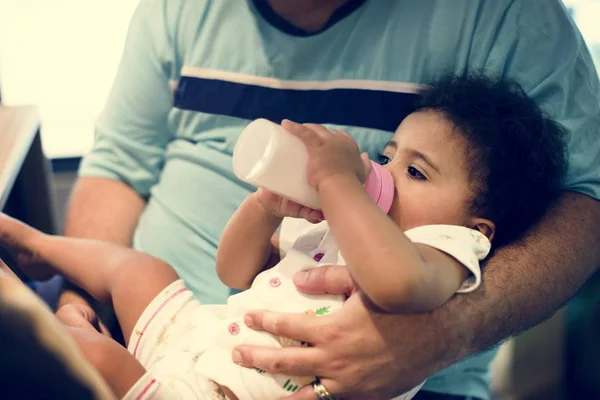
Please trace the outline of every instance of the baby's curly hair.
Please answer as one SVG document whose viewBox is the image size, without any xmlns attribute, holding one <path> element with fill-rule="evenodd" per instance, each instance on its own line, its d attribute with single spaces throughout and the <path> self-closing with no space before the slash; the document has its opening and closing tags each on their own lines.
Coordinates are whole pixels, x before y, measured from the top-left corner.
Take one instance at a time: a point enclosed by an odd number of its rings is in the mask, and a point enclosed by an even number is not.
<svg viewBox="0 0 600 400">
<path fill-rule="evenodd" d="M 545 213 L 560 191 L 567 169 L 566 129 L 541 110 L 516 82 L 506 78 L 491 78 L 480 72 L 470 72 L 460 76 L 454 75 L 446 76 L 422 91 L 422 97 L 418 108 L 441 112 L 467 140 L 467 165 L 472 183 L 473 197 L 472 208 L 482 217 L 492 220 L 496 224 L 495 245 L 501 245 L 518 238 Z"/>
</svg>

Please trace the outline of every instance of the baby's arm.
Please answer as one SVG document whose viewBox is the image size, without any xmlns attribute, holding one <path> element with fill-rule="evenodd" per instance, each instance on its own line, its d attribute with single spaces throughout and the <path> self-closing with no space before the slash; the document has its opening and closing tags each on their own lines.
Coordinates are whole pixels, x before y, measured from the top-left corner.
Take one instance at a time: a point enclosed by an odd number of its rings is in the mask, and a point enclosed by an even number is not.
<svg viewBox="0 0 600 400">
<path fill-rule="evenodd" d="M 357 284 L 370 300 L 381 309 L 391 312 L 425 312 L 436 308 L 448 300 L 457 290 L 468 276 L 468 270 L 454 258 L 434 248 L 420 244 L 413 244 L 393 221 L 379 210 L 366 193 L 356 177 L 336 177 L 321 185 L 319 192 L 321 205 L 350 271 Z"/>
<path fill-rule="evenodd" d="M 388 312 L 421 312 L 435 309 L 449 299 L 457 290 L 467 277 L 468 271 L 458 261 L 442 252 L 424 245 L 413 244 L 393 221 L 379 210 L 362 187 L 367 174 L 357 145 L 350 136 L 342 132 L 328 130 L 322 126 L 312 124 L 300 125 L 287 120 L 281 124 L 289 131 L 303 141 L 307 148 L 310 161 L 307 173 L 309 183 L 317 189 L 324 214 L 331 228 L 351 274 L 359 287 L 376 306 Z"/>
<path fill-rule="evenodd" d="M 269 268 L 279 261 L 278 235 L 275 233 L 283 218 L 266 210 L 259 200 L 258 191 L 247 197 L 233 215 L 225 229 L 218 248 L 216 258 L 216 265 L 218 276 L 227 286 L 238 289 L 246 289 L 250 287 L 255 276 L 263 270 Z"/>
<path fill-rule="evenodd" d="M 314 223 L 322 220 L 322 213 L 281 197 L 271 192 L 261 188 L 246 198 L 242 204 L 234 214 L 225 229 L 217 253 L 217 272 L 221 280 L 230 287 L 241 289 L 246 289 L 250 287 L 255 276 L 262 271 L 275 265 L 279 260 L 279 237 L 276 231 L 284 217 L 302 218 Z"/>
</svg>

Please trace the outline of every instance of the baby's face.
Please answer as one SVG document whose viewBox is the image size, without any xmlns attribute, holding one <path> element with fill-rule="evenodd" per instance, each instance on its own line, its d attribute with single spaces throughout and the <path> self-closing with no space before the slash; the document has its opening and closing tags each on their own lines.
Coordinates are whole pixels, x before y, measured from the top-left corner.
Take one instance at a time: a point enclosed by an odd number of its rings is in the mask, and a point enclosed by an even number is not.
<svg viewBox="0 0 600 400">
<path fill-rule="evenodd" d="M 430 224 L 448 224 L 475 227 L 477 222 L 470 213 L 472 197 L 465 154 L 467 147 L 462 135 L 458 132 L 453 132 L 454 125 L 437 112 L 427 110 L 414 113 L 405 118 L 381 155 L 381 161 L 391 173 L 395 183 L 395 194 L 392 206 L 389 214 L 403 230 Z"/>
</svg>

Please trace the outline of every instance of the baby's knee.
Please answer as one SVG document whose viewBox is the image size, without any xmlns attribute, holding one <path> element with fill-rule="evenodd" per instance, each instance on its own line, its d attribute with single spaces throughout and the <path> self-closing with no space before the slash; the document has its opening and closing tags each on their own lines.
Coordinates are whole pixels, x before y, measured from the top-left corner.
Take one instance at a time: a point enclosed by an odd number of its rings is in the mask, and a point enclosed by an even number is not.
<svg viewBox="0 0 600 400">
<path fill-rule="evenodd" d="M 125 263 L 119 268 L 116 269 L 113 275 L 111 291 L 113 294 L 113 302 L 115 301 L 114 294 L 117 293 L 129 292 L 133 286 L 144 285 L 150 282 L 154 285 L 165 287 L 170 283 L 178 279 L 177 274 L 171 266 L 162 260 L 146 255 L 137 254 L 139 255 L 130 261 L 132 262 Z"/>
</svg>

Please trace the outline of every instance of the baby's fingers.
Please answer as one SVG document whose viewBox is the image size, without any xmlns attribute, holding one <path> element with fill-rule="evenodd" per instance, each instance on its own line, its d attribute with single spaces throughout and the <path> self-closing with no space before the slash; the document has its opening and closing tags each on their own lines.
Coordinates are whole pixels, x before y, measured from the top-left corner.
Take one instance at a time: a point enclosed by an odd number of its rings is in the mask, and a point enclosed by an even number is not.
<svg viewBox="0 0 600 400">
<path fill-rule="evenodd" d="M 296 123 L 289 120 L 283 120 L 281 125 L 293 135 L 297 137 L 307 146 L 315 146 L 320 145 L 322 141 L 320 135 L 312 129 L 307 126 Z"/>
<path fill-rule="evenodd" d="M 324 217 L 321 211 L 313 209 L 307 207 L 303 207 L 300 211 L 300 217 L 312 223 L 318 223 L 324 220 Z"/>
<path fill-rule="evenodd" d="M 327 139 L 329 137 L 338 133 L 342 133 L 342 131 L 332 131 L 322 125 L 311 123 L 307 123 L 302 125 L 308 128 L 314 132 L 323 139 Z"/>
<path fill-rule="evenodd" d="M 368 153 L 364 152 L 362 153 L 361 154 L 361 159 L 363 163 L 365 174 L 363 181 L 368 177 L 371 171 L 372 167 L 372 166 Z"/>
</svg>

